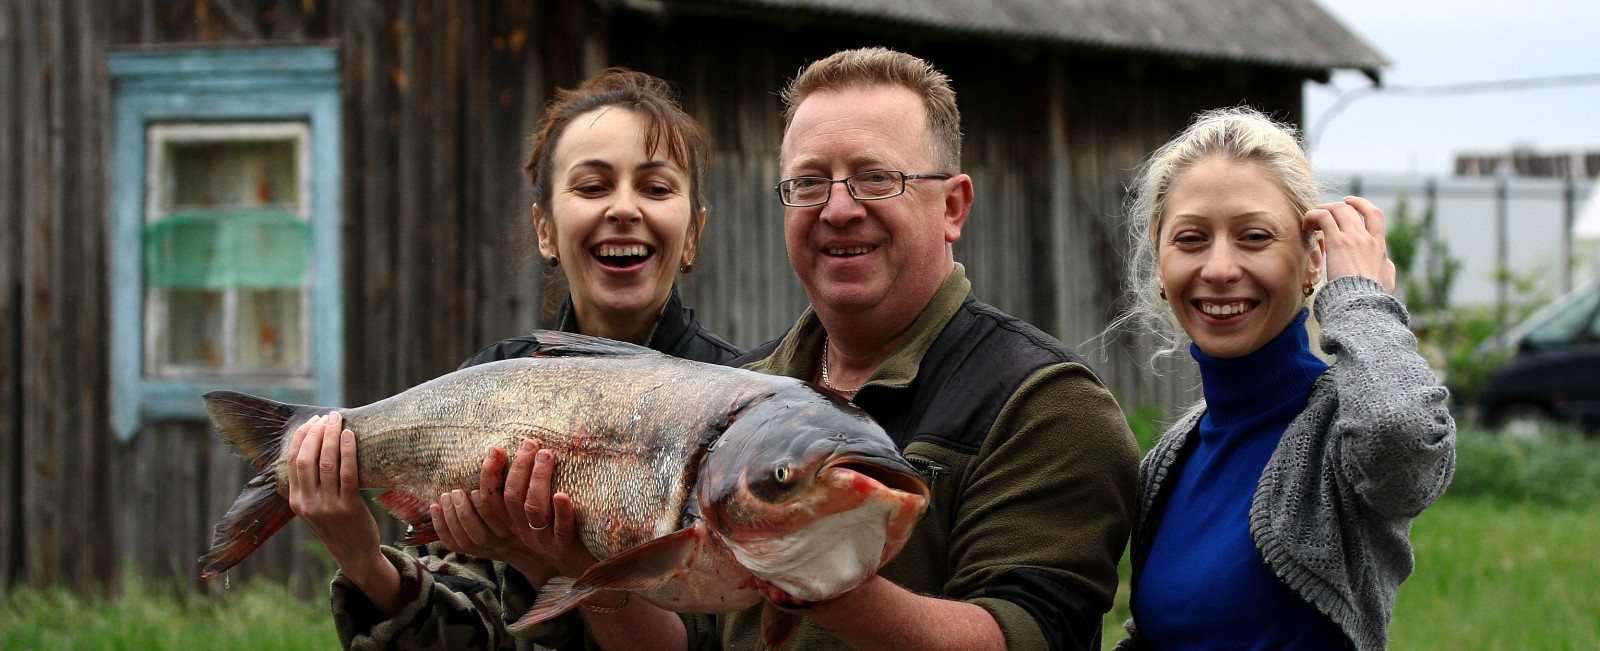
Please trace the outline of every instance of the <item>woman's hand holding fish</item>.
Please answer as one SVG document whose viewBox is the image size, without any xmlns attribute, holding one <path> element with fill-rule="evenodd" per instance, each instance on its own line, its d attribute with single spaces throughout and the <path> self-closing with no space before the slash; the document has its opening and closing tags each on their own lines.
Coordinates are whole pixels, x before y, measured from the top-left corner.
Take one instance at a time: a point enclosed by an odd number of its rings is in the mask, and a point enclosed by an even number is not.
<svg viewBox="0 0 1600 651">
<path fill-rule="evenodd" d="M 449 550 L 482 558 L 506 562 L 534 580 L 549 576 L 553 570 L 540 556 L 524 545 L 514 531 L 508 507 L 500 496 L 503 488 L 501 478 L 506 466 L 505 451 L 491 446 L 481 467 L 480 486 L 469 495 L 459 489 L 440 495 L 438 503 L 430 505 L 430 513 L 441 540 Z"/>
<path fill-rule="evenodd" d="M 1396 268 L 1386 254 L 1385 218 L 1380 208 L 1363 197 L 1349 196 L 1342 201 L 1323 204 L 1307 212 L 1301 226 L 1307 230 L 1318 230 L 1322 232 L 1326 251 L 1325 258 L 1326 277 L 1330 280 L 1344 275 L 1358 275 L 1378 280 L 1388 292 L 1394 293 L 1396 285 Z"/>
<path fill-rule="evenodd" d="M 399 611 L 400 573 L 381 552 L 378 528 L 360 493 L 356 445 L 353 433 L 342 429 L 341 415 L 335 412 L 317 417 L 297 427 L 291 439 L 288 453 L 289 467 L 288 478 L 290 507 L 324 543 L 343 573 L 360 587 L 377 610 L 389 616 Z"/>
<path fill-rule="evenodd" d="M 526 546 L 540 555 L 552 567 L 552 574 L 576 578 L 598 561 L 583 544 L 576 531 L 573 502 L 567 494 L 558 492 L 552 495 L 555 460 L 550 450 L 539 449 L 532 441 L 523 441 L 506 476 L 504 500 L 511 528 Z"/>
</svg>

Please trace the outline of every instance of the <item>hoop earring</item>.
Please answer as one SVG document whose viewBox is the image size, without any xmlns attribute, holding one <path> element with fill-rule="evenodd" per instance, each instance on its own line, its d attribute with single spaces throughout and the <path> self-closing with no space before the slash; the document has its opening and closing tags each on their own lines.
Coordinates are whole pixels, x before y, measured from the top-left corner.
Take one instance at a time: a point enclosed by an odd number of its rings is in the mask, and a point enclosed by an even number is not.
<svg viewBox="0 0 1600 651">
<path fill-rule="evenodd" d="M 544 261 L 547 266 L 551 268 L 555 268 L 559 266 L 560 262 L 558 257 L 555 255 L 551 255 L 546 257 Z"/>
<path fill-rule="evenodd" d="M 1165 301 L 1167 300 L 1167 296 L 1164 288 L 1159 288 L 1159 296 L 1161 300 Z"/>
<path fill-rule="evenodd" d="M 1303 296 L 1309 298 L 1314 292 L 1314 286 L 1308 285 L 1302 287 Z"/>
</svg>

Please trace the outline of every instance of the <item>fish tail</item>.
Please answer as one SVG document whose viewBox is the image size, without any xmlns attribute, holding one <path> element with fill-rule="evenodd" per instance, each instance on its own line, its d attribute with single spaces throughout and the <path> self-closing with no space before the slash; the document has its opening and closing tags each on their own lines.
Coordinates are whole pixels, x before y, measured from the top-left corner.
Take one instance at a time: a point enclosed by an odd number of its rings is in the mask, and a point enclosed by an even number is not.
<svg viewBox="0 0 1600 651">
<path fill-rule="evenodd" d="M 211 551 L 199 560 L 205 564 L 201 576 L 209 578 L 228 570 L 250 555 L 295 516 L 285 496 L 279 492 L 276 479 L 276 466 L 292 433 L 291 425 L 302 422 L 315 413 L 331 411 L 325 408 L 288 404 L 232 391 L 213 391 L 204 395 L 206 408 L 220 437 L 234 453 L 247 460 L 260 471 L 247 485 L 225 515 L 215 526 Z"/>
<path fill-rule="evenodd" d="M 519 632 L 529 627 L 556 617 L 576 606 L 600 589 L 592 586 L 579 586 L 574 579 L 567 577 L 553 577 L 541 588 L 539 596 L 531 610 L 514 623 L 508 626 L 509 631 Z"/>
<path fill-rule="evenodd" d="M 267 470 L 276 465 L 293 431 L 291 424 L 298 424 L 318 413 L 333 411 L 327 408 L 287 404 L 264 398 L 231 391 L 212 391 L 203 395 L 205 406 L 220 437 L 234 453 L 248 460 L 259 470 Z"/>
<path fill-rule="evenodd" d="M 251 554 L 295 516 L 286 498 L 279 492 L 274 475 L 269 471 L 265 471 L 251 480 L 223 518 L 215 526 L 212 551 L 198 560 L 203 563 L 202 578 L 213 577 L 233 567 Z"/>
</svg>

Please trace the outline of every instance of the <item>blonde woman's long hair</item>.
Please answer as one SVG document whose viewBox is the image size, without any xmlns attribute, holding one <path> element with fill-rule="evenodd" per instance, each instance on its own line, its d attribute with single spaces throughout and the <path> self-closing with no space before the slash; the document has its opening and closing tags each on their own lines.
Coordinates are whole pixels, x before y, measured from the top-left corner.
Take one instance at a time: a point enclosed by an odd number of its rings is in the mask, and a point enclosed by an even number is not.
<svg viewBox="0 0 1600 651">
<path fill-rule="evenodd" d="M 1280 187 L 1296 211 L 1302 215 L 1317 205 L 1321 192 L 1294 127 L 1275 121 L 1253 108 L 1233 107 L 1199 113 L 1188 127 L 1156 151 L 1138 168 L 1126 207 L 1129 252 L 1123 313 L 1109 327 L 1155 338 L 1158 345 L 1155 357 L 1177 353 L 1188 340 L 1165 300 L 1160 298 L 1158 242 L 1167 193 L 1175 180 L 1204 160 L 1219 156 L 1235 162 L 1256 164 Z M 1315 233 L 1306 232 L 1302 241 L 1308 249 L 1314 245 Z"/>
</svg>

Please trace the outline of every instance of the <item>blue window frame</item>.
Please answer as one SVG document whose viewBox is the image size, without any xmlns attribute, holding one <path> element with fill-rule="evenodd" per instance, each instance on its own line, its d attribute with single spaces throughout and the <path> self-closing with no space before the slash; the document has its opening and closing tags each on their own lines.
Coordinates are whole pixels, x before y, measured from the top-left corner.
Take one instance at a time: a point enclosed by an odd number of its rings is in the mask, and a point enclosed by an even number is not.
<svg viewBox="0 0 1600 651">
<path fill-rule="evenodd" d="M 111 350 L 112 425 L 122 441 L 131 438 L 146 420 L 205 418 L 201 394 L 214 389 L 238 390 L 286 402 L 334 406 L 343 405 L 341 241 L 342 206 L 341 121 L 337 50 L 327 47 L 291 47 L 108 52 L 108 68 L 115 86 L 110 227 L 112 317 Z"/>
</svg>

